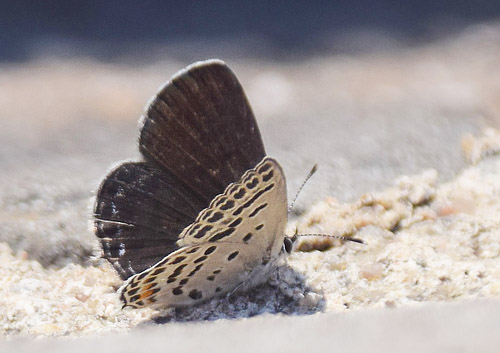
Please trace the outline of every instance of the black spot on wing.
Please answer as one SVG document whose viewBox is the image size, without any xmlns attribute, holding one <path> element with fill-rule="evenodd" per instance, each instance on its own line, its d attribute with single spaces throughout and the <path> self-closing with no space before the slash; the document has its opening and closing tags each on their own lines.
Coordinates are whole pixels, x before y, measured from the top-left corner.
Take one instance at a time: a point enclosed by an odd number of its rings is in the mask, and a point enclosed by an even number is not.
<svg viewBox="0 0 500 353">
<path fill-rule="evenodd" d="M 164 272 L 167 269 L 164 267 L 160 267 L 156 269 L 155 269 L 153 273 L 151 274 L 154 276 L 156 276 Z"/>
<path fill-rule="evenodd" d="M 235 230 L 235 228 L 229 228 L 225 230 L 217 233 L 208 240 L 209 242 L 213 242 L 218 241 L 232 234 Z"/>
<path fill-rule="evenodd" d="M 230 209 L 234 207 L 235 203 L 233 200 L 227 200 L 225 203 L 220 206 L 221 211 L 222 210 L 226 210 Z"/>
<path fill-rule="evenodd" d="M 223 213 L 221 212 L 216 212 L 212 215 L 213 216 L 209 218 L 205 221 L 211 222 L 209 223 L 214 223 L 223 218 Z"/>
<path fill-rule="evenodd" d="M 234 198 L 236 199 L 240 199 L 243 198 L 246 193 L 245 189 L 244 188 L 240 188 L 237 193 L 234 194 Z"/>
<path fill-rule="evenodd" d="M 168 264 L 176 264 L 181 262 L 186 259 L 186 256 L 179 256 L 177 257 L 171 262 Z"/>
<path fill-rule="evenodd" d="M 198 263 L 206 260 L 208 258 L 206 257 L 208 256 L 204 255 L 200 257 L 195 260 L 194 259 L 194 263 Z"/>
<path fill-rule="evenodd" d="M 212 253 L 216 250 L 216 246 L 211 246 L 205 250 L 204 255 L 208 255 Z"/>
<path fill-rule="evenodd" d="M 137 281 L 138 279 L 139 281 L 145 278 L 148 274 L 148 272 L 146 271 L 142 273 L 137 277 Z"/>
<path fill-rule="evenodd" d="M 264 182 L 266 182 L 270 180 L 274 175 L 274 173 L 272 170 L 268 173 L 263 175 L 262 178 Z"/>
<path fill-rule="evenodd" d="M 258 178 L 254 177 L 250 182 L 248 182 L 245 184 L 248 189 L 252 189 L 256 187 L 257 186 L 259 182 Z"/>
<path fill-rule="evenodd" d="M 174 270 L 174 274 L 178 275 L 179 274 L 181 273 L 183 269 L 187 266 L 187 264 L 183 264 L 179 266 Z"/>
<path fill-rule="evenodd" d="M 203 263 L 199 264 L 188 274 L 188 277 L 191 277 L 202 268 L 203 264 Z"/>
<path fill-rule="evenodd" d="M 242 218 L 240 217 L 239 217 L 229 224 L 228 223 L 228 227 L 236 227 L 242 222 Z"/>
<path fill-rule="evenodd" d="M 248 233 L 243 239 L 244 242 L 247 243 L 248 243 L 248 242 L 253 236 L 253 234 L 252 233 Z"/>
<path fill-rule="evenodd" d="M 135 295 L 130 298 L 130 302 L 134 302 L 138 300 L 140 297 L 140 295 Z"/>
<path fill-rule="evenodd" d="M 268 206 L 268 204 L 266 203 L 263 204 L 254 209 L 249 215 L 250 218 L 254 217 L 262 210 Z"/>
<path fill-rule="evenodd" d="M 261 174 L 264 173 L 272 167 L 273 166 L 269 163 L 266 163 L 259 167 L 260 168 L 256 171 Z"/>
<path fill-rule="evenodd" d="M 199 290 L 194 289 L 190 291 L 189 296 L 191 299 L 196 300 L 201 299 L 203 296 L 202 292 Z"/>
<path fill-rule="evenodd" d="M 194 234 L 194 238 L 195 238 L 199 239 L 204 237 L 208 231 L 210 231 L 213 227 L 210 225 L 206 225 L 200 230 Z"/>
<path fill-rule="evenodd" d="M 178 277 L 181 274 L 183 269 L 187 266 L 187 264 L 183 264 L 179 266 L 174 270 L 174 272 L 167 278 L 170 279 L 175 280 L 177 276 Z"/>
<path fill-rule="evenodd" d="M 129 296 L 133 296 L 138 292 L 140 288 L 134 288 L 136 289 L 129 290 L 127 293 Z"/>
<path fill-rule="evenodd" d="M 185 252 L 188 254 L 190 254 L 194 253 L 199 250 L 199 247 L 193 247 L 193 248 Z"/>
</svg>

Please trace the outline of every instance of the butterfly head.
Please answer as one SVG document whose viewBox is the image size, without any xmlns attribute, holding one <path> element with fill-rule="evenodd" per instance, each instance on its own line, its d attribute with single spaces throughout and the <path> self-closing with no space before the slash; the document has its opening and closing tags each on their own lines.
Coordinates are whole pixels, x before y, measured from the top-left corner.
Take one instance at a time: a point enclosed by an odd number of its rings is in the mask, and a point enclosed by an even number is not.
<svg viewBox="0 0 500 353">
<path fill-rule="evenodd" d="M 283 244 L 283 250 L 288 254 L 290 254 L 293 250 L 295 241 L 297 240 L 297 236 L 295 235 L 291 237 L 285 236 Z"/>
</svg>

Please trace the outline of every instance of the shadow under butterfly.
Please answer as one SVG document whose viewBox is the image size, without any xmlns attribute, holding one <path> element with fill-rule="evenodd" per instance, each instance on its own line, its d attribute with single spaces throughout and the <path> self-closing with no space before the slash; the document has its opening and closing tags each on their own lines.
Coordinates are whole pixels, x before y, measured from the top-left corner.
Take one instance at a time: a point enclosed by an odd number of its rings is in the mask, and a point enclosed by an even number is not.
<svg viewBox="0 0 500 353">
<path fill-rule="evenodd" d="M 287 220 L 287 197 L 285 176 L 277 161 L 267 156 L 255 118 L 241 86 L 232 71 L 221 60 L 209 60 L 191 65 L 177 73 L 150 102 L 142 118 L 139 145 L 142 161 L 122 163 L 106 176 L 99 188 L 94 209 L 96 235 L 100 238 L 104 256 L 114 267 L 125 282 L 119 291 L 125 307 L 175 307 L 187 319 L 207 319 L 225 316 L 223 312 L 238 310 L 244 317 L 264 312 L 300 312 L 298 299 L 288 292 L 295 285 L 303 293 L 308 291 L 300 275 L 284 265 L 276 271 L 280 255 L 291 251 L 292 239 L 285 235 Z M 214 297 L 243 292 L 251 294 L 226 296 L 227 311 L 223 303 L 207 302 L 208 316 L 199 317 L 201 311 L 189 311 L 192 307 Z M 289 281 L 271 281 L 249 292 L 253 288 L 279 273 Z M 303 313 L 321 310 L 321 301 L 305 309 Z"/>
</svg>

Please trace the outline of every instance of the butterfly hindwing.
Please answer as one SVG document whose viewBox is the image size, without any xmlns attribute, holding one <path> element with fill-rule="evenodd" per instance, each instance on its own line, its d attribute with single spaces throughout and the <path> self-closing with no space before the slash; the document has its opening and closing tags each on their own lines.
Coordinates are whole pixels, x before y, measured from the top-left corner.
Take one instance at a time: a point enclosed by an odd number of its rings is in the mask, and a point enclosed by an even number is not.
<svg viewBox="0 0 500 353">
<path fill-rule="evenodd" d="M 140 307 L 147 305 L 172 306 L 183 306 L 195 304 L 215 296 L 230 292 L 240 287 L 245 288 L 253 286 L 263 280 L 277 258 L 282 247 L 287 216 L 285 179 L 279 164 L 273 159 L 267 157 L 253 169 L 247 171 L 239 181 L 228 186 L 223 194 L 218 196 L 211 202 L 210 207 L 202 211 L 194 222 L 183 231 L 179 243 L 186 245 L 167 256 L 152 267 L 130 278 L 121 289 L 122 299 L 127 306 Z"/>
<path fill-rule="evenodd" d="M 122 164 L 110 172 L 101 185 L 98 191 L 94 210 L 96 235 L 100 238 L 104 255 L 114 266 L 120 275 L 124 279 L 153 265 L 167 254 L 179 248 L 176 242 L 182 229 L 191 223 L 201 209 L 205 207 L 202 201 L 192 197 L 191 193 L 180 183 L 174 178 L 163 173 L 143 162 L 132 162 Z"/>
<path fill-rule="evenodd" d="M 251 253 L 246 248 L 250 245 L 227 243 L 222 242 L 213 244 L 202 244 L 195 246 L 185 247 L 171 254 L 146 271 L 130 278 L 121 289 L 121 297 L 126 306 L 138 307 L 147 306 L 169 306 L 178 307 L 196 304 L 212 297 L 230 292 L 240 284 L 246 282 L 254 269 L 260 264 L 259 259 L 251 257 Z"/>
</svg>

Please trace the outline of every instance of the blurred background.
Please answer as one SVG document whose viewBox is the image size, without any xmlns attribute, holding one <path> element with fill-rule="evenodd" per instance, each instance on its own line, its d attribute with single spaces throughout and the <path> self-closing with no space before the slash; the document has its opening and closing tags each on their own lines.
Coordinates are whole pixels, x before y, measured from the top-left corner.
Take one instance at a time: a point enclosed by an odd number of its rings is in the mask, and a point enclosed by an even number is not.
<svg viewBox="0 0 500 353">
<path fill-rule="evenodd" d="M 176 71 L 195 61 L 216 57 L 225 60 L 239 78 L 255 111 L 269 154 L 279 158 L 287 174 L 290 198 L 314 163 L 321 167 L 300 197 L 295 212 L 300 213 L 317 201 L 330 196 L 346 202 L 391 184 L 396 177 L 437 168 L 444 182 L 464 167 L 460 143 L 463 136 L 500 122 L 500 3 L 496 1 L 317 1 L 140 1 L 84 1 L 0 1 L 0 229 L 0 239 L 48 265 L 83 260 L 95 250 L 95 240 L 87 224 L 91 216 L 91 197 L 112 162 L 137 157 L 137 120 L 150 96 Z"/>
<path fill-rule="evenodd" d="M 334 1 L 270 1 L 216 0 L 208 2 L 146 0 L 139 4 L 135 1 L 111 0 L 106 2 L 90 0 L 86 1 L 1 1 L 1 60 L 6 61 L 25 61 L 49 54 L 65 57 L 80 56 L 90 56 L 103 61 L 122 61 L 126 58 L 143 64 L 158 59 L 159 54 L 153 55 L 153 48 L 164 49 L 167 45 L 173 49 L 169 50 L 170 57 L 191 60 L 194 53 L 201 50 L 208 55 L 229 55 L 233 57 L 249 57 L 291 61 L 327 53 L 353 53 L 387 49 L 399 43 L 406 46 L 429 42 L 460 31 L 467 26 L 496 19 L 499 14 L 500 6 L 497 1 L 483 0 L 473 2 L 461 1 L 408 1 L 404 2 L 359 0 L 354 2 L 344 0 Z M 221 49 L 212 45 L 226 47 L 226 51 L 221 53 Z M 141 49 L 146 51 L 145 55 L 140 54 Z"/>
</svg>

